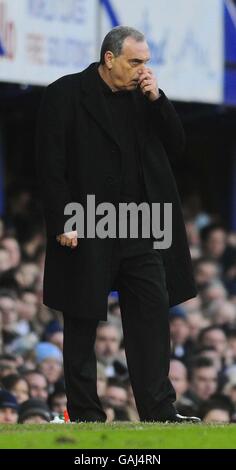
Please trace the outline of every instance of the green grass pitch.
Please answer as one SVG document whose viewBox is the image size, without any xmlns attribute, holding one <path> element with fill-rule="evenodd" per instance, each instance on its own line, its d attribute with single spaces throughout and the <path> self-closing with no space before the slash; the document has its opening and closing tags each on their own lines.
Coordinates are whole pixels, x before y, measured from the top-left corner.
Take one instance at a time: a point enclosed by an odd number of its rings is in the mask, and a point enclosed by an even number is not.
<svg viewBox="0 0 236 470">
<path fill-rule="evenodd" d="M 146 423 L 115 422 L 110 424 L 96 423 L 62 424 L 32 425 L 0 425 L 0 449 L 61 449 L 65 448 L 72 449 L 186 449 L 232 449 L 236 448 L 236 425 L 211 425 L 199 424 L 195 425 L 187 424 L 168 424 Z"/>
</svg>

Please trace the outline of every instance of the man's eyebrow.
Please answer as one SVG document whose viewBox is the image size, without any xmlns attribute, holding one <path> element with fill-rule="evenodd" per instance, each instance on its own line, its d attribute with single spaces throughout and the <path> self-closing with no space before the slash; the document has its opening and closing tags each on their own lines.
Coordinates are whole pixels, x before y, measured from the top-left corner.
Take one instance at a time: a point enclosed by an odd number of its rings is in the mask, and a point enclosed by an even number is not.
<svg viewBox="0 0 236 470">
<path fill-rule="evenodd" d="M 135 58 L 129 59 L 129 62 L 134 62 L 141 63 L 146 62 L 150 60 L 150 56 L 149 58 L 143 60 L 141 59 Z"/>
</svg>

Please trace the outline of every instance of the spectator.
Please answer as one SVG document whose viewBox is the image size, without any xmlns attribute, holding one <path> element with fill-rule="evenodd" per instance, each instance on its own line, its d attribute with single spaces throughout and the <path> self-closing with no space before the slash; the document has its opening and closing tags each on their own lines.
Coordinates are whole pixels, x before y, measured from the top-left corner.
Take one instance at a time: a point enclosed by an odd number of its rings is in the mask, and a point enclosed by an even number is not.
<svg viewBox="0 0 236 470">
<path fill-rule="evenodd" d="M 18 407 L 17 402 L 15 396 L 10 393 L 9 392 L 4 390 L 0 390 L 0 424 L 14 424 L 17 422 L 18 416 Z"/>
<path fill-rule="evenodd" d="M 110 379 L 108 384 L 104 398 L 109 406 L 113 408 L 114 412 L 114 421 L 129 421 L 129 416 L 127 407 L 128 403 L 128 394 L 126 388 L 120 382 L 115 379 Z"/>
<path fill-rule="evenodd" d="M 65 389 L 62 387 L 57 387 L 56 389 L 49 397 L 48 403 L 51 411 L 55 417 L 56 416 L 63 415 L 67 407 L 67 400 L 65 392 Z"/>
<path fill-rule="evenodd" d="M 128 398 L 128 394 L 126 388 L 120 383 L 115 379 L 110 379 L 108 383 L 105 395 L 105 397 L 107 400 L 112 406 L 121 407 L 125 408 L 127 406 Z"/>
<path fill-rule="evenodd" d="M 198 289 L 200 290 L 215 280 L 219 279 L 220 273 L 220 269 L 219 265 L 216 261 L 211 258 L 206 258 L 202 257 L 204 258 L 200 258 L 196 261 L 195 262 L 194 266 L 195 270 L 195 279 Z"/>
<path fill-rule="evenodd" d="M 218 351 L 213 347 L 209 346 L 204 346 L 206 347 L 201 347 L 195 351 L 195 354 L 197 358 L 205 357 L 206 358 L 210 359 L 213 363 L 214 366 L 217 371 L 217 373 L 220 373 L 222 369 L 222 359 Z"/>
<path fill-rule="evenodd" d="M 35 352 L 36 352 L 36 361 L 38 365 L 39 370 L 46 378 L 50 386 L 54 386 L 62 377 L 63 371 L 63 358 L 61 350 L 56 346 L 50 343 L 46 342 L 42 342 L 37 344 Z"/>
<path fill-rule="evenodd" d="M 216 301 L 225 301 L 227 298 L 227 291 L 223 284 L 220 280 L 215 280 L 213 281 L 212 281 L 203 288 L 202 287 L 201 295 L 203 306 L 206 310 L 211 304 L 211 302 Z"/>
<path fill-rule="evenodd" d="M 187 321 L 189 332 L 189 340 L 193 342 L 194 343 L 196 343 L 199 335 L 202 329 L 206 328 L 210 323 L 208 319 L 204 317 L 201 311 L 196 310 L 192 312 L 187 315 Z"/>
<path fill-rule="evenodd" d="M 176 394 L 176 399 L 179 400 L 183 394 L 187 391 L 188 387 L 187 369 L 185 365 L 179 360 L 175 359 L 171 359 L 170 364 L 170 366 L 169 377 L 175 390 Z"/>
<path fill-rule="evenodd" d="M 11 264 L 10 255 L 6 248 L 4 248 L 1 244 L 0 247 L 0 277 L 2 273 L 6 272 L 11 268 Z"/>
<path fill-rule="evenodd" d="M 170 331 L 172 354 L 174 357 L 183 359 L 187 357 L 190 353 L 192 348 L 192 344 L 189 337 L 189 328 L 186 315 L 182 307 L 175 307 L 170 310 Z"/>
<path fill-rule="evenodd" d="M 236 258 L 236 248 L 227 243 L 227 233 L 223 225 L 213 223 L 203 228 L 200 233 L 201 237 L 203 250 L 203 254 L 212 258 L 220 262 L 224 272 L 226 272 L 235 264 Z"/>
<path fill-rule="evenodd" d="M 105 396 L 105 394 L 107 386 L 107 379 L 105 371 L 105 367 L 100 363 L 97 363 L 97 391 L 99 398 Z"/>
<path fill-rule="evenodd" d="M 19 320 L 22 322 L 26 322 L 24 323 L 28 325 L 28 328 L 26 328 L 27 332 L 28 332 L 33 329 L 33 325 L 32 323 L 36 317 L 38 311 L 39 305 L 39 303 L 37 295 L 33 289 L 25 289 L 21 291 L 19 298 L 18 306 Z"/>
<path fill-rule="evenodd" d="M 18 283 L 20 288 L 25 289 L 34 289 L 38 280 L 39 274 L 39 270 L 38 266 L 34 263 L 29 261 L 30 262 L 25 262 L 20 265 L 17 270 L 15 276 L 16 280 Z"/>
<path fill-rule="evenodd" d="M 218 325 L 224 327 L 225 330 L 235 323 L 236 319 L 236 306 L 230 302 L 228 301 L 224 301 L 220 300 L 222 301 L 217 301 L 212 303 L 207 312 L 208 317 L 213 325 Z"/>
<path fill-rule="evenodd" d="M 4 354 L 0 355 L 0 382 L 3 376 L 4 377 L 10 374 L 17 374 L 17 370 L 18 364 L 16 359 L 13 355 L 7 354 Z"/>
<path fill-rule="evenodd" d="M 216 395 L 202 404 L 199 411 L 199 415 L 205 423 L 220 423 L 225 424 L 230 423 L 233 417 L 234 407 L 231 401 L 228 397 L 221 395 Z"/>
<path fill-rule="evenodd" d="M 2 314 L 2 326 L 4 337 L 5 344 L 9 342 L 17 336 L 16 330 L 17 328 L 18 313 L 17 308 L 17 304 L 18 298 L 16 293 L 8 289 L 0 289 L 0 310 Z"/>
<path fill-rule="evenodd" d="M 20 247 L 18 241 L 13 237 L 7 236 L 1 240 L 1 245 L 8 251 L 10 260 L 10 268 L 14 268 L 18 267 L 21 261 L 21 252 Z"/>
<path fill-rule="evenodd" d="M 8 375 L 1 379 L 1 383 L 4 389 L 8 391 L 13 395 L 15 396 L 18 404 L 20 404 L 29 399 L 29 386 L 25 378 L 22 377 L 18 375 L 15 375 L 11 374 L 13 375 Z"/>
<path fill-rule="evenodd" d="M 191 398 L 195 404 L 199 405 L 202 401 L 207 400 L 217 391 L 217 371 L 212 361 L 205 357 L 200 358 L 196 358 L 190 366 L 189 377 L 189 391 L 184 394 Z"/>
<path fill-rule="evenodd" d="M 28 371 L 23 375 L 27 381 L 29 385 L 30 397 L 32 398 L 36 398 L 46 402 L 48 398 L 48 383 L 46 377 L 40 372 L 36 370 L 32 370 Z"/>
<path fill-rule="evenodd" d="M 228 348 L 231 352 L 232 362 L 236 362 L 236 330 L 234 327 L 227 332 Z"/>
<path fill-rule="evenodd" d="M 31 424 L 42 424 L 50 422 L 51 416 L 50 410 L 49 409 L 46 403 L 40 400 L 32 398 L 26 401 L 20 406 L 19 411 L 19 418 L 18 422 L 22 424 L 24 423 Z"/>
<path fill-rule="evenodd" d="M 63 348 L 63 329 L 58 320 L 51 320 L 47 325 L 44 334 L 45 341 L 49 342 L 53 344 L 58 347 L 62 352 Z"/>
<path fill-rule="evenodd" d="M 219 354 L 222 359 L 224 358 L 226 353 L 227 347 L 227 338 L 225 333 L 221 327 L 216 325 L 212 325 L 204 329 L 200 332 L 199 338 L 199 342 L 200 346 L 207 347 L 213 347 Z"/>
<path fill-rule="evenodd" d="M 234 404 L 235 408 L 235 412 L 236 410 L 236 376 L 232 376 L 234 377 L 228 379 L 224 386 L 223 391 L 224 394 L 229 397 Z"/>
<path fill-rule="evenodd" d="M 225 252 L 227 239 L 226 236 L 226 232 L 223 226 L 219 224 L 212 223 L 203 228 L 200 233 L 202 244 L 203 251 L 204 255 L 216 260 L 220 260 Z"/>
<path fill-rule="evenodd" d="M 100 362 L 105 366 L 106 376 L 111 377 L 115 375 L 115 368 L 113 363 L 117 356 L 118 355 L 121 338 L 121 333 L 118 327 L 108 322 L 100 322 L 97 328 L 97 333 L 95 345 L 95 348 L 97 359 Z"/>
</svg>

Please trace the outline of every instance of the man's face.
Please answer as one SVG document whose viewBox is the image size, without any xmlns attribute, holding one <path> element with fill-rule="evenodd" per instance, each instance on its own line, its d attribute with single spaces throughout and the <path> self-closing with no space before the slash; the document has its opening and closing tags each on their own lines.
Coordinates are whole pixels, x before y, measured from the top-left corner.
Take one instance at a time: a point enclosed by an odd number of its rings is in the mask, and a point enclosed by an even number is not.
<svg viewBox="0 0 236 470">
<path fill-rule="evenodd" d="M 29 321 L 33 320 L 37 312 L 38 306 L 38 301 L 37 296 L 33 293 L 29 292 L 25 292 L 22 296 L 21 299 L 18 304 L 19 310 L 19 314 L 20 318 Z"/>
<path fill-rule="evenodd" d="M 226 243 L 226 234 L 223 230 L 219 228 L 212 231 L 208 238 L 207 242 L 206 243 L 206 248 L 207 254 L 213 257 L 214 258 L 219 258 L 223 253 L 225 249 Z"/>
<path fill-rule="evenodd" d="M 40 370 L 46 378 L 50 384 L 56 383 L 60 378 L 62 374 L 62 365 L 60 362 L 53 358 L 47 358 L 41 362 L 40 367 L 39 365 Z"/>
<path fill-rule="evenodd" d="M 5 328 L 11 327 L 17 320 L 17 306 L 16 301 L 11 298 L 12 297 L 5 296 L 0 298 L 0 311 L 2 312 L 2 316 L 3 326 Z"/>
<path fill-rule="evenodd" d="M 30 374 L 29 374 L 26 378 L 30 388 L 30 394 L 32 398 L 38 398 L 43 400 L 46 401 L 48 397 L 48 388 L 46 380 L 44 376 L 40 374 L 34 373 Z"/>
<path fill-rule="evenodd" d="M 170 365 L 169 377 L 175 390 L 177 395 L 177 399 L 186 392 L 187 388 L 188 388 L 187 373 L 186 367 L 180 361 L 176 360 L 171 360 Z"/>
<path fill-rule="evenodd" d="M 17 411 L 15 409 L 9 408 L 2 408 L 4 409 L 0 409 L 0 424 L 13 424 L 17 423 L 18 415 Z"/>
<path fill-rule="evenodd" d="M 120 406 L 118 407 L 125 406 L 127 403 L 128 396 L 126 390 L 120 387 L 114 386 L 109 386 L 107 389 L 105 396 L 108 400 L 111 405 L 116 406 Z"/>
<path fill-rule="evenodd" d="M 95 345 L 96 354 L 98 359 L 103 363 L 109 364 L 115 357 L 118 352 L 119 348 L 119 334 L 116 328 L 112 326 L 104 326 L 97 329 L 97 335 Z"/>
<path fill-rule="evenodd" d="M 10 256 L 8 251 L 2 247 L 1 246 L 0 253 L 0 272 L 8 271 L 7 270 L 11 268 L 11 263 Z"/>
<path fill-rule="evenodd" d="M 63 414 L 67 406 L 67 399 L 65 394 L 63 393 L 61 394 L 59 396 L 59 394 L 54 397 L 52 403 L 52 410 L 57 413 L 59 414 Z"/>
<path fill-rule="evenodd" d="M 21 257 L 20 249 L 19 244 L 16 239 L 12 238 L 6 238 L 2 241 L 2 245 L 5 247 L 9 254 L 11 263 L 11 267 L 15 267 L 19 265 Z"/>
<path fill-rule="evenodd" d="M 189 327 L 187 321 L 183 319 L 179 318 L 175 318 L 171 320 L 170 326 L 171 338 L 173 342 L 174 345 L 181 345 L 185 343 L 188 338 L 189 334 Z"/>
<path fill-rule="evenodd" d="M 230 421 L 230 416 L 229 411 L 221 409 L 216 408 L 211 410 L 204 416 L 203 422 L 206 423 L 229 423 Z"/>
<path fill-rule="evenodd" d="M 29 387 L 27 381 L 22 379 L 23 380 L 18 380 L 18 381 L 10 391 L 16 398 L 18 403 L 20 404 L 29 399 Z"/>
<path fill-rule="evenodd" d="M 150 54 L 148 46 L 146 41 L 140 41 L 138 42 L 131 37 L 129 37 L 124 40 L 122 51 L 120 55 L 116 57 L 111 53 L 107 52 L 109 59 L 109 63 L 111 67 L 110 72 L 110 76 L 112 81 L 115 88 L 120 89 L 133 90 L 138 86 L 139 74 L 145 70 L 145 65 L 150 59 Z"/>
<path fill-rule="evenodd" d="M 217 373 L 215 368 L 213 367 L 203 367 L 196 369 L 193 374 L 193 377 L 191 383 L 191 388 L 196 395 L 197 395 L 199 399 L 203 400 L 207 400 L 210 396 L 216 392 L 217 386 Z"/>
<path fill-rule="evenodd" d="M 203 285 L 209 282 L 210 282 L 216 278 L 218 274 L 218 270 L 217 266 L 214 262 L 206 261 L 205 261 L 200 263 L 196 271 L 195 278 L 198 285 Z"/>
<path fill-rule="evenodd" d="M 218 329 L 214 329 L 209 331 L 205 333 L 203 341 L 203 345 L 207 347 L 212 347 L 217 351 L 219 355 L 223 356 L 226 350 L 227 346 L 227 341 L 226 336 L 223 330 Z"/>
</svg>

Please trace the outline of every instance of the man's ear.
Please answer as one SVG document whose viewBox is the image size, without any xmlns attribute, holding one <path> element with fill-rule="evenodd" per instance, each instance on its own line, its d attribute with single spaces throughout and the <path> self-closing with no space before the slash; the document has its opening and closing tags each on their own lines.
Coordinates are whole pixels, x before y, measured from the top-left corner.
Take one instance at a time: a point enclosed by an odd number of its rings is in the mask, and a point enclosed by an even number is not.
<svg viewBox="0 0 236 470">
<path fill-rule="evenodd" d="M 105 56 L 104 54 L 105 63 L 108 69 L 111 70 L 112 68 L 112 63 L 114 56 L 114 54 L 110 51 L 106 51 Z"/>
</svg>

